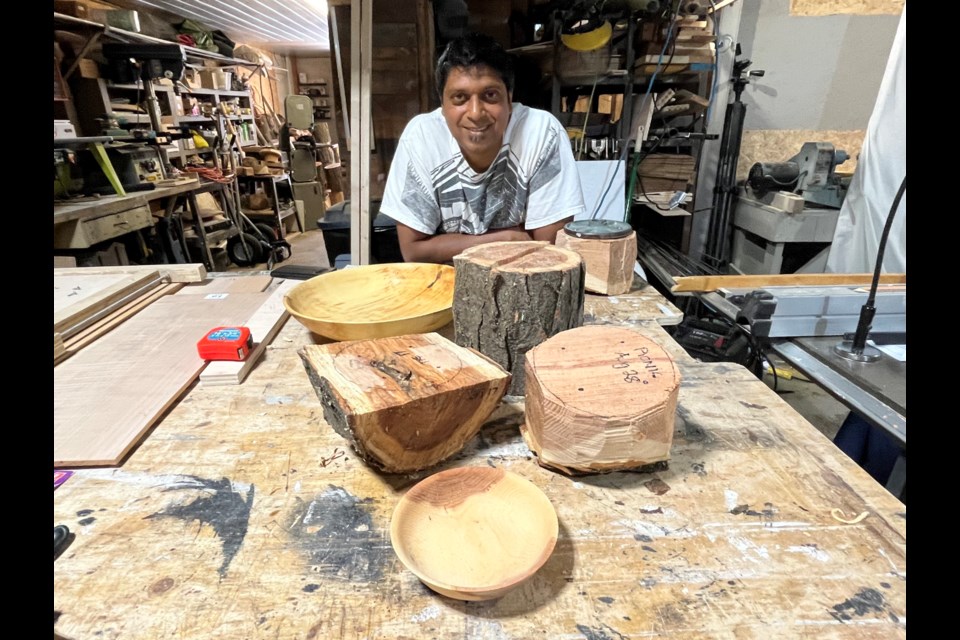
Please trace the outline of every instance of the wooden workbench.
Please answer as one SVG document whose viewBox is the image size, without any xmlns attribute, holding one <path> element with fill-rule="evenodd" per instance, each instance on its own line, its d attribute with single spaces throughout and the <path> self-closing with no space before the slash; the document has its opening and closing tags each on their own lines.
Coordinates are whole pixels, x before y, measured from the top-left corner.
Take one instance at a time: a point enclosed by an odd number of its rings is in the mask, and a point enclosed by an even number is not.
<svg viewBox="0 0 960 640">
<path fill-rule="evenodd" d="M 194 190 L 200 187 L 201 183 L 197 181 L 193 181 L 173 186 L 161 187 L 147 191 L 131 192 L 124 196 L 108 195 L 96 199 L 73 203 L 55 203 L 53 210 L 53 224 L 56 225 L 73 221 L 113 214 L 147 205 L 153 201 Z"/>
<path fill-rule="evenodd" d="M 120 468 L 80 470 L 54 493 L 54 524 L 67 524 L 77 537 L 54 564 L 54 630 L 68 638 L 305 638 L 484 638 L 497 639 L 560 638 L 602 640 L 642 637 L 697 638 L 906 638 L 906 509 L 769 388 L 738 365 L 699 363 L 685 354 L 654 318 L 626 322 L 666 347 L 675 356 L 683 377 L 671 460 L 666 469 L 571 478 L 539 467 L 518 433 L 523 402 L 504 402 L 462 454 L 430 472 L 468 465 L 492 465 L 521 473 L 544 491 L 558 512 L 561 533 L 554 553 L 534 578 L 497 601 L 466 604 L 431 592 L 398 561 L 389 544 L 390 515 L 402 494 L 423 476 L 382 476 L 364 465 L 323 420 L 322 409 L 295 350 L 315 339 L 291 318 L 243 386 L 192 388 Z M 618 316 L 607 314 L 592 320 L 612 323 Z"/>
</svg>

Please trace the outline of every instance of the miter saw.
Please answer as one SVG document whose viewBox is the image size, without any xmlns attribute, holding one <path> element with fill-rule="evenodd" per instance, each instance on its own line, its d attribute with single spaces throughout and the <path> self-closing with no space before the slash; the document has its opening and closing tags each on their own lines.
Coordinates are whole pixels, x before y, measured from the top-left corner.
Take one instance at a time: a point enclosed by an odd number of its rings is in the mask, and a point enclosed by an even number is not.
<svg viewBox="0 0 960 640">
<path fill-rule="evenodd" d="M 826 142 L 806 142 L 797 155 L 785 162 L 753 164 L 745 183 L 740 189 L 733 219 L 733 241 L 731 265 L 738 272 L 748 274 L 814 273 L 823 272 L 841 208 L 850 179 L 836 174 L 836 167 L 848 159 L 847 153 Z"/>
</svg>

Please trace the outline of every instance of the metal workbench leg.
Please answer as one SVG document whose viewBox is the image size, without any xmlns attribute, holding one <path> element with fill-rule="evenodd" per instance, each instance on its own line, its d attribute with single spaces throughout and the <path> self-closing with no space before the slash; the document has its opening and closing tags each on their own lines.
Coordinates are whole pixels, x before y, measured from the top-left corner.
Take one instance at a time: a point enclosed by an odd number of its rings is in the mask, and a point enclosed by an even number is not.
<svg viewBox="0 0 960 640">
<path fill-rule="evenodd" d="M 905 453 L 900 453 L 888 478 L 886 485 L 888 491 L 903 502 L 905 498 L 906 476 L 906 460 Z"/>
</svg>

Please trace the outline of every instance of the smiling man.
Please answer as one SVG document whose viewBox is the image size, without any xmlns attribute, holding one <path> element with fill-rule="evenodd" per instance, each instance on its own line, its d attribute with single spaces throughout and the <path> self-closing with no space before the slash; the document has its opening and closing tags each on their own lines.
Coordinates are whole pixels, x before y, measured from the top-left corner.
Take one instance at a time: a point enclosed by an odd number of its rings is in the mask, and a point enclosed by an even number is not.
<svg viewBox="0 0 960 640">
<path fill-rule="evenodd" d="M 449 43 L 437 64 L 436 79 L 441 101 L 440 109 L 414 117 L 403 131 L 389 174 L 380 211 L 396 221 L 400 248 L 405 261 L 445 263 L 470 246 L 497 241 L 534 240 L 554 241 L 558 230 L 585 209 L 575 162 L 565 130 L 551 113 L 512 102 L 514 74 L 510 57 L 492 37 L 472 33 Z"/>
</svg>

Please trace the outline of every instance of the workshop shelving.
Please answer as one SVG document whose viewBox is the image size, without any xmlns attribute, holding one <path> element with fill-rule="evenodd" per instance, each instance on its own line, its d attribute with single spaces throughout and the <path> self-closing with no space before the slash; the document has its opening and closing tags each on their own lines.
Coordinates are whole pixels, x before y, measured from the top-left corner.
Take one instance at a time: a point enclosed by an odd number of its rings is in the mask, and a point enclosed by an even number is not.
<svg viewBox="0 0 960 640">
<path fill-rule="evenodd" d="M 159 105 L 162 123 L 169 130 L 178 130 L 181 125 L 195 125 L 192 129 L 216 131 L 216 113 L 223 104 L 227 109 L 241 112 L 222 116 L 234 125 L 240 147 L 260 145 L 253 110 L 251 91 L 218 90 L 185 86 L 182 82 L 175 88 L 170 82 L 155 82 L 154 87 Z M 147 95 L 141 83 L 131 84 L 113 83 L 103 78 L 79 78 L 74 82 L 82 132 L 101 133 L 103 116 L 111 115 L 123 129 L 149 129 L 151 125 L 149 114 L 140 112 L 127 112 L 123 107 L 143 103 Z M 194 148 L 192 139 L 182 138 L 166 146 L 168 160 L 181 163 L 211 151 L 205 148 Z M 189 113 L 186 107 L 194 104 L 198 113 Z"/>
</svg>

